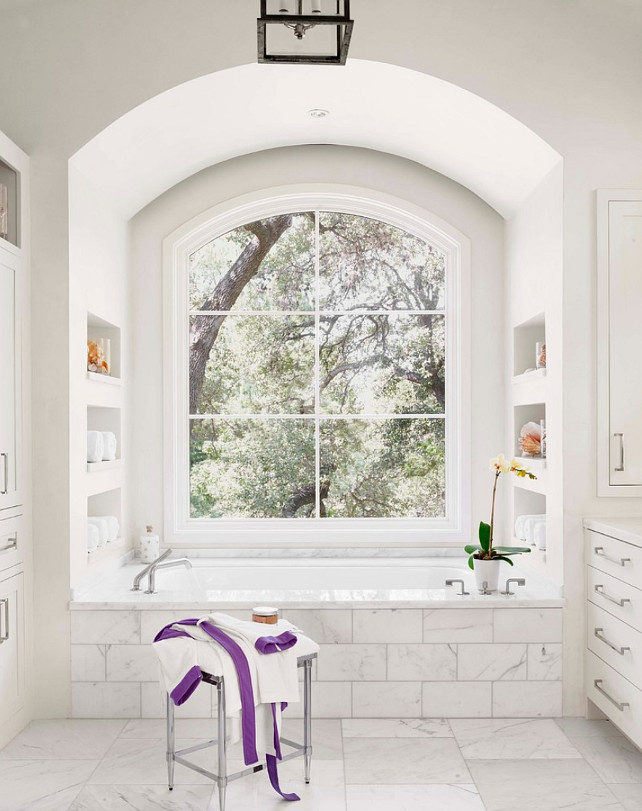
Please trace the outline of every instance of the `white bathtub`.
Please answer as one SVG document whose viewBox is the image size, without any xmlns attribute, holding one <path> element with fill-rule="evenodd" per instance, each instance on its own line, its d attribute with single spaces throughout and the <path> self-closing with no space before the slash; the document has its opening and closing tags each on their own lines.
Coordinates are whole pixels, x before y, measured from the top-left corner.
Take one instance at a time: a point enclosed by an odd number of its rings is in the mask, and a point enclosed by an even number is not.
<svg viewBox="0 0 642 811">
<path fill-rule="evenodd" d="M 192 568 L 160 569 L 156 576 L 157 593 L 131 592 L 132 581 L 143 565 L 138 562 L 121 567 L 98 583 L 74 592 L 71 599 L 75 607 L 87 607 L 184 608 L 247 608 L 260 603 L 306 607 L 332 606 L 393 607 L 424 606 L 428 604 L 460 605 L 482 600 L 490 607 L 500 605 L 561 605 L 560 594 L 554 584 L 533 572 L 517 572 L 527 579 L 526 587 L 517 589 L 515 596 L 479 595 L 474 587 L 474 577 L 464 558 L 416 558 L 363 560 L 309 559 L 208 559 L 196 557 L 192 559 Z M 446 579 L 464 579 L 467 595 L 459 596 L 460 586 L 446 587 Z M 516 570 L 504 565 L 500 578 L 500 589 L 507 577 L 516 576 Z"/>
</svg>

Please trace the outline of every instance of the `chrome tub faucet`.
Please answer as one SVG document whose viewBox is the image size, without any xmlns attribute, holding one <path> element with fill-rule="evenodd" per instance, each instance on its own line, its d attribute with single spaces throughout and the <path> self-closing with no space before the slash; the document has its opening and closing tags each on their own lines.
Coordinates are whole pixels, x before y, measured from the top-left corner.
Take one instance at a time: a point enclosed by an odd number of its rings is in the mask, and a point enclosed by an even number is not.
<svg viewBox="0 0 642 811">
<path fill-rule="evenodd" d="M 180 566 L 190 569 L 192 568 L 191 562 L 186 558 L 181 558 L 170 560 L 166 560 L 173 550 L 168 548 L 154 561 L 137 574 L 133 582 L 132 591 L 140 591 L 140 586 L 141 582 L 146 575 L 149 575 L 148 584 L 148 588 L 144 593 L 149 594 L 156 593 L 155 588 L 155 577 L 157 569 L 174 568 Z"/>
</svg>

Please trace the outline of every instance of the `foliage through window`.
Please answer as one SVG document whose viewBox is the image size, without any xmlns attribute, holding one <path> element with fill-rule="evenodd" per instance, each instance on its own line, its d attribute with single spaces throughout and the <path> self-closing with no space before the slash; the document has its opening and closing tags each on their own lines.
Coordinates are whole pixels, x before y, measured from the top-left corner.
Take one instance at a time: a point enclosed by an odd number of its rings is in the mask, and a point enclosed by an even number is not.
<svg viewBox="0 0 642 811">
<path fill-rule="evenodd" d="M 193 252 L 189 258 L 189 390 L 190 514 L 192 519 L 305 518 L 440 518 L 446 513 L 445 436 L 446 360 L 445 255 L 419 237 L 376 219 L 328 211 L 308 211 L 265 218 L 233 229 Z"/>
</svg>

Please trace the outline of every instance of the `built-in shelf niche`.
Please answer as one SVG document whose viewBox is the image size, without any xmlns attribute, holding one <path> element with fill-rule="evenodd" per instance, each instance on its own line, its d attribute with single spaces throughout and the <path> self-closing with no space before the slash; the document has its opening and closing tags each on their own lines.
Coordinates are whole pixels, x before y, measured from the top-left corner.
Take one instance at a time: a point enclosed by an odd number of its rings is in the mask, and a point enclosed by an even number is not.
<svg viewBox="0 0 642 811">
<path fill-rule="evenodd" d="M 0 184 L 4 185 L 7 189 L 7 217 L 8 223 L 6 241 L 15 246 L 20 248 L 20 214 L 19 210 L 20 202 L 20 187 L 19 185 L 20 177 L 19 173 L 4 161 L 0 160 Z"/>
<path fill-rule="evenodd" d="M 541 456 L 522 456 L 522 450 L 518 443 L 522 426 L 529 422 L 539 423 L 546 420 L 546 407 L 544 403 L 531 403 L 529 404 L 514 406 L 514 452 L 516 457 L 521 459 L 527 467 L 535 471 L 546 467 L 546 459 Z"/>
<path fill-rule="evenodd" d="M 87 315 L 87 340 L 108 339 L 110 342 L 110 375 L 88 372 L 88 377 L 99 382 L 104 382 L 119 383 L 121 375 L 121 331 L 119 327 L 94 314 L 89 312 Z"/>
<path fill-rule="evenodd" d="M 546 343 L 545 314 L 540 313 L 530 319 L 514 327 L 513 335 L 514 341 L 514 361 L 513 376 L 519 376 L 536 369 L 536 346 L 537 342 Z"/>
<path fill-rule="evenodd" d="M 87 406 L 87 430 L 92 431 L 111 432 L 115 434 L 117 443 L 116 460 L 92 463 L 87 462 L 87 468 L 89 472 L 112 469 L 120 467 L 121 461 L 121 412 L 119 408 L 112 407 L 92 406 Z"/>
<path fill-rule="evenodd" d="M 514 506 L 513 515 L 513 533 L 514 531 L 514 522 L 519 516 L 526 515 L 546 515 L 546 495 L 516 487 L 513 491 Z"/>
<path fill-rule="evenodd" d="M 122 497 L 120 488 L 116 488 L 105 492 L 102 492 L 89 496 L 87 500 L 87 513 L 88 517 L 109 516 L 115 516 L 118 520 L 120 527 L 119 535 L 117 539 L 112 541 L 88 554 L 89 559 L 94 561 L 104 557 L 109 556 L 112 551 L 123 546 L 122 527 Z"/>
</svg>

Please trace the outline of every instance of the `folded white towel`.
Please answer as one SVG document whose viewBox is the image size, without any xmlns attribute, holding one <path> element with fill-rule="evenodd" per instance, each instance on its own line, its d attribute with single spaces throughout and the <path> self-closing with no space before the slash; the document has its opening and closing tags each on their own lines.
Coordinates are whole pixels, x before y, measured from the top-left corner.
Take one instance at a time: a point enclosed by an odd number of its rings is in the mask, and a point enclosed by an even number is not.
<svg viewBox="0 0 642 811">
<path fill-rule="evenodd" d="M 541 522 L 536 525 L 533 530 L 533 542 L 539 550 L 546 550 L 546 522 Z"/>
<path fill-rule="evenodd" d="M 109 528 L 108 522 L 105 517 L 91 516 L 88 519 L 88 523 L 93 525 L 97 528 L 99 535 L 99 546 L 103 546 L 108 542 Z"/>
<path fill-rule="evenodd" d="M 112 432 L 102 432 L 104 447 L 102 459 L 105 461 L 112 461 L 116 459 L 117 447 L 117 442 L 115 434 Z"/>
<path fill-rule="evenodd" d="M 97 526 L 90 522 L 88 522 L 87 527 L 87 548 L 88 552 L 92 552 L 98 547 L 100 539 L 100 534 Z"/>
<path fill-rule="evenodd" d="M 107 541 L 111 542 L 117 539 L 119 535 L 119 530 L 120 528 L 118 519 L 114 516 L 104 516 L 108 524 L 108 534 Z"/>
<path fill-rule="evenodd" d="M 536 516 L 525 519 L 524 528 L 525 539 L 528 544 L 535 545 L 534 534 L 535 527 L 541 524 L 545 524 L 546 520 L 544 516 Z"/>
<path fill-rule="evenodd" d="M 87 462 L 92 463 L 103 461 L 104 447 L 104 443 L 103 434 L 98 431 L 87 431 Z"/>
<path fill-rule="evenodd" d="M 525 514 L 517 517 L 515 521 L 515 534 L 516 538 L 523 541 L 527 540 L 526 535 L 526 528 L 525 523 L 527 519 L 545 519 L 546 518 L 545 514 Z"/>
</svg>

